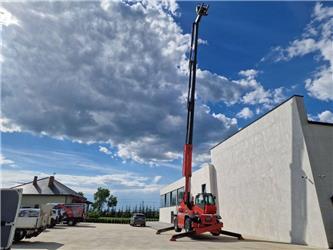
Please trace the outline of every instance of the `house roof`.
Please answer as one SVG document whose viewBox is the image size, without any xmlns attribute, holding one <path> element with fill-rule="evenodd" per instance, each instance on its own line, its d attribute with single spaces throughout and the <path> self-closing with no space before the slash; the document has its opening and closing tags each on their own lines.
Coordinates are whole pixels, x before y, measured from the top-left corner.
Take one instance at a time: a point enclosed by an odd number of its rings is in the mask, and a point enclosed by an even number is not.
<svg viewBox="0 0 333 250">
<path fill-rule="evenodd" d="M 26 195 L 64 195 L 73 196 L 86 200 L 86 198 L 81 195 L 60 182 L 55 179 L 54 176 L 47 177 L 39 179 L 38 180 L 36 175 L 33 181 L 22 184 L 12 187 L 13 188 L 18 188 L 23 189 L 23 194 Z"/>
</svg>

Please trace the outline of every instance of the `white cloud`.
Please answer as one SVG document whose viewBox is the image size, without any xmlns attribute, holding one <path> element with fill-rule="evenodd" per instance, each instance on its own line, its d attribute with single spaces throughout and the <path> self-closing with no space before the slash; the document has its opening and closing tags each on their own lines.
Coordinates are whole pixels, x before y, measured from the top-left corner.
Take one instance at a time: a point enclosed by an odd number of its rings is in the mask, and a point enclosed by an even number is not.
<svg viewBox="0 0 333 250">
<path fill-rule="evenodd" d="M 100 146 L 99 147 L 99 151 L 106 154 L 110 154 L 110 152 L 106 147 Z"/>
<path fill-rule="evenodd" d="M 253 117 L 253 113 L 251 109 L 247 107 L 244 107 L 236 116 L 240 118 L 247 119 L 251 118 Z"/>
<path fill-rule="evenodd" d="M 279 50 L 280 53 L 276 59 L 276 61 L 287 60 L 289 60 L 297 56 L 302 56 L 315 51 L 318 50 L 317 45 L 315 40 L 311 38 L 304 38 L 306 39 L 299 40 L 295 40 L 291 42 L 288 48 Z"/>
<path fill-rule="evenodd" d="M 19 22 L 20 26 L 10 25 L 3 28 L 2 65 L 2 115 L 7 122 L 4 131 L 24 131 L 51 136 L 60 139 L 68 139 L 84 143 L 109 143 L 110 147 L 99 148 L 103 154 L 113 153 L 121 158 L 151 165 L 166 164 L 180 158 L 186 123 L 186 103 L 188 64 L 186 56 L 189 46 L 190 35 L 183 32 L 174 19 L 178 7 L 175 1 L 154 1 L 132 2 L 125 1 L 79 2 L 2 3 L 3 8 Z M 228 105 L 239 103 L 270 105 L 274 103 L 274 90 L 266 90 L 255 78 L 259 72 L 251 68 L 240 72 L 242 79 L 235 81 L 206 70 L 197 69 L 197 102 L 195 118 L 195 127 L 196 155 L 204 154 L 209 146 L 220 140 L 237 129 L 237 119 L 207 112 L 205 105 L 209 103 L 224 103 Z"/>
<path fill-rule="evenodd" d="M 106 187 L 112 190 L 111 191 L 116 193 L 121 192 L 139 192 L 143 193 L 152 192 L 157 192 L 162 186 L 157 182 L 162 178 L 159 176 L 154 176 L 152 182 L 149 177 L 139 175 L 129 172 L 124 172 L 124 173 L 100 175 L 91 176 L 83 175 L 58 174 L 54 177 L 64 184 L 76 191 L 81 191 L 87 194 L 93 195 L 92 194 L 97 191 L 97 187 Z M 43 172 L 37 171 L 24 171 L 2 170 L 2 187 L 11 187 L 23 183 L 27 182 L 32 181 L 33 176 L 37 176 L 40 178 L 49 176 L 48 174 Z"/>
<path fill-rule="evenodd" d="M 331 111 L 327 110 L 326 110 L 321 113 L 319 113 L 317 117 L 319 118 L 319 121 L 324 122 L 333 123 L 333 113 Z"/>
<path fill-rule="evenodd" d="M 259 72 L 253 69 L 249 69 L 247 70 L 243 70 L 239 72 L 239 75 L 245 77 L 237 81 L 233 81 L 240 85 L 240 86 L 250 88 L 250 90 L 243 95 L 241 99 L 242 103 L 247 104 L 255 105 L 262 104 L 266 110 L 281 102 L 285 97 L 283 92 L 285 88 L 281 87 L 274 89 L 265 89 L 261 83 L 257 81 L 256 77 L 258 76 Z"/>
<path fill-rule="evenodd" d="M 247 70 L 241 70 L 239 73 L 239 75 L 243 76 L 247 78 L 255 78 L 257 76 L 258 72 L 258 71 L 253 69 L 249 69 Z"/>
<path fill-rule="evenodd" d="M 252 105 L 256 104 L 260 104 L 269 103 L 271 99 L 270 98 L 270 92 L 264 89 L 262 86 L 258 86 L 256 89 L 250 92 L 243 96 L 242 101 L 243 99 L 243 103 L 248 104 L 252 104 Z"/>
<path fill-rule="evenodd" d="M 310 78 L 305 81 L 306 85 L 305 85 L 307 90 L 309 91 L 309 95 L 316 98 L 320 100 L 329 101 L 333 101 L 333 73 L 332 68 L 326 67 L 325 67 L 318 71 L 312 79 Z"/>
<path fill-rule="evenodd" d="M 206 152 L 199 154 L 195 154 L 193 157 L 193 165 L 200 166 L 204 165 L 202 164 L 210 163 L 211 161 L 210 151 L 209 153 L 208 150 L 208 149 L 212 147 L 214 145 L 210 145 L 210 146 L 211 147 L 207 148 L 207 152 Z M 215 142 L 214 146 L 216 144 Z"/>
<path fill-rule="evenodd" d="M 217 74 L 213 74 L 207 70 L 203 70 L 197 69 L 197 93 L 200 98 L 205 102 L 209 101 L 214 102 L 224 102 L 227 104 L 234 104 L 238 102 L 243 94 L 249 89 L 248 86 L 240 86 L 236 81 L 232 81 L 225 77 Z"/>
<path fill-rule="evenodd" d="M 3 154 L 0 154 L 0 166 L 7 165 L 11 166 L 15 166 L 15 162 L 11 160 L 6 158 Z"/>
<path fill-rule="evenodd" d="M 153 179 L 153 183 L 155 184 L 159 182 L 161 180 L 162 176 L 155 176 Z"/>
<path fill-rule="evenodd" d="M 221 113 L 216 114 L 214 113 L 213 112 L 213 117 L 217 119 L 227 125 L 227 127 L 229 127 L 237 125 L 237 119 L 235 118 L 230 118 Z"/>
<path fill-rule="evenodd" d="M 107 148 L 103 146 L 99 146 L 99 152 L 103 153 L 110 156 L 112 158 L 114 158 L 116 155 L 111 152 L 113 151 L 111 151 Z"/>
<path fill-rule="evenodd" d="M 14 16 L 4 8 L 3 9 L 0 5 L 0 25 L 8 26 L 11 25 L 19 25 L 19 22 L 15 16 Z"/>
<path fill-rule="evenodd" d="M 317 3 L 315 6 L 313 15 L 316 20 L 321 21 L 324 19 L 331 18 L 333 15 L 333 7 L 323 7 L 322 3 Z"/>
<path fill-rule="evenodd" d="M 12 123 L 9 119 L 2 117 L 0 117 L 0 132 L 7 133 L 15 132 L 19 132 L 21 131 L 20 127 Z"/>
<path fill-rule="evenodd" d="M 309 95 L 320 100 L 327 101 L 333 101 L 333 42 L 332 38 L 333 30 L 333 7 L 324 7 L 322 3 L 316 3 L 313 13 L 313 19 L 307 26 L 301 38 L 290 42 L 289 46 L 286 48 L 277 47 L 273 49 L 272 54 L 275 60 L 275 61 L 290 60 L 296 57 L 300 57 L 312 53 L 319 53 L 320 57 L 315 58 L 322 61 L 323 65 L 317 68 L 316 72 L 309 78 L 305 82 L 305 87 L 307 90 Z M 263 57 L 262 61 L 266 59 Z"/>
<path fill-rule="evenodd" d="M 189 44 L 189 34 L 184 34 L 175 21 L 173 15 L 177 15 L 177 3 L 173 1 L 156 2 L 152 1 L 137 2 L 103 1 L 102 3 L 94 2 L 76 2 L 2 3 L 4 9 L 18 20 L 20 27 L 12 25 L 3 28 L 3 41 L 2 56 L 4 60 L 2 67 L 3 78 L 2 85 L 2 111 L 7 123 L 5 131 L 24 131 L 51 136 L 55 138 L 68 139 L 84 143 L 110 143 L 117 154 L 126 160 L 133 160 L 141 163 L 156 164 L 168 162 L 179 158 L 185 132 L 186 106 L 180 99 L 187 91 L 187 65 L 186 54 Z M 198 97 L 203 103 L 198 102 L 196 110 L 196 134 L 197 150 L 202 150 L 204 146 L 218 140 L 235 127 L 216 119 L 199 106 L 207 102 L 237 103 L 249 87 L 244 87 L 220 75 L 198 69 Z"/>
<path fill-rule="evenodd" d="M 284 87 L 280 87 L 275 89 L 271 92 L 272 98 L 273 96 L 272 101 L 272 103 L 277 104 L 278 104 L 285 100 L 286 98 L 285 94 L 284 93 L 284 89 L 285 91 Z"/>
</svg>

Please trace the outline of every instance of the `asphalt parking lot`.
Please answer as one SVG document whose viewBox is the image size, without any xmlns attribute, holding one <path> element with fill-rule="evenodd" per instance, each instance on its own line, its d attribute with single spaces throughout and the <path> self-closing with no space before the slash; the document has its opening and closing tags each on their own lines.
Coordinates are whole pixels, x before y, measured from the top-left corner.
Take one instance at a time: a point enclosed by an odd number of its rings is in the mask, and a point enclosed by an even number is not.
<svg viewBox="0 0 333 250">
<path fill-rule="evenodd" d="M 283 250 L 292 249 L 320 249 L 305 246 L 295 245 L 251 239 L 246 239 L 242 241 L 226 236 L 213 237 L 208 234 L 192 238 L 187 238 L 179 239 L 175 242 L 168 241 L 173 233 L 172 231 L 159 235 L 154 234 L 156 231 L 150 226 L 143 228 L 120 224 L 108 224 L 86 223 L 81 223 L 74 227 L 69 227 L 66 225 L 59 225 L 52 229 L 48 229 L 38 236 L 13 245 L 11 249 L 45 249 L 52 250 L 59 249 L 63 250 L 76 249 L 166 249 L 194 249 L 198 250 L 203 249 L 248 249 L 279 249 Z"/>
</svg>

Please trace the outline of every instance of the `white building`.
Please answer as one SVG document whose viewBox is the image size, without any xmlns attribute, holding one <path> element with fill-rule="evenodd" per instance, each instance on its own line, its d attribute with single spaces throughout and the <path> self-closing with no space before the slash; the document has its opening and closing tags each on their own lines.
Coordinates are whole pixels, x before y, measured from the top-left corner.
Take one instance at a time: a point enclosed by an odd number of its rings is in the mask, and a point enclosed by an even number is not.
<svg viewBox="0 0 333 250">
<path fill-rule="evenodd" d="M 302 97 L 294 96 L 211 149 L 211 163 L 194 172 L 192 178 L 192 195 L 205 190 L 214 194 L 217 198 L 218 212 L 221 216 L 226 230 L 234 231 L 244 235 L 258 237 L 267 240 L 297 243 L 321 247 L 333 247 L 333 124 L 308 121 Z M 160 220 L 164 222 L 171 222 L 171 216 L 176 210 L 177 197 L 181 198 L 184 180 L 183 178 L 161 189 L 161 197 Z"/>
</svg>

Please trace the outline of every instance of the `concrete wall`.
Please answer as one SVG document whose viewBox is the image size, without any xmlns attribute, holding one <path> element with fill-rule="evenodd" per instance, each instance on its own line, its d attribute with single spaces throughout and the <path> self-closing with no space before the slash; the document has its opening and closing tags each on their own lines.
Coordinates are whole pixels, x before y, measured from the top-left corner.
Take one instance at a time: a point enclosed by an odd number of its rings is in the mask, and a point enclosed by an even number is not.
<svg viewBox="0 0 333 250">
<path fill-rule="evenodd" d="M 302 128 L 308 124 L 302 98 L 294 97 L 285 103 L 211 150 L 212 164 L 216 167 L 217 187 L 219 198 L 219 211 L 222 217 L 226 230 L 236 231 L 246 235 L 256 236 L 269 240 L 307 244 L 322 247 L 328 247 L 328 241 L 325 231 L 322 214 L 323 210 L 328 211 L 328 194 L 333 195 L 331 186 L 332 162 L 326 153 L 322 156 L 318 156 L 320 149 L 309 145 L 302 130 L 307 130 L 306 134 L 311 134 L 321 143 L 318 133 L 331 133 L 326 131 L 314 132 L 309 125 L 306 129 Z M 327 176 L 326 181 L 322 181 L 320 189 L 325 191 L 323 207 L 321 211 L 318 200 L 317 191 L 323 192 L 316 189 L 317 175 L 314 179 L 313 168 L 319 167 L 310 164 L 315 161 L 323 168 L 322 172 Z M 332 148 L 332 140 L 328 139 L 323 147 Z M 331 223 L 332 207 L 331 213 L 325 225 Z M 332 226 L 327 226 L 328 233 L 332 231 Z M 332 126 L 328 130 L 332 130 Z"/>
<path fill-rule="evenodd" d="M 43 195 L 27 195 L 23 194 L 22 199 L 21 206 L 28 207 L 35 207 L 35 205 L 39 205 L 49 203 L 72 203 L 72 197 L 64 196 L 59 196 L 51 195 L 53 196 Z"/>
<path fill-rule="evenodd" d="M 328 242 L 331 247 L 333 247 L 333 204 L 330 199 L 333 195 L 333 151 L 332 147 L 333 141 L 333 128 L 332 126 L 313 124 L 306 124 L 303 128 L 309 151 L 309 157 L 311 164 L 312 171 L 315 185 L 318 197 L 318 200 L 327 237 Z"/>
<path fill-rule="evenodd" d="M 191 181 L 192 185 L 191 192 L 192 190 L 192 195 L 196 195 L 196 194 L 201 192 L 201 185 L 206 183 L 206 191 L 217 195 L 216 188 L 216 182 L 215 171 L 213 166 L 209 164 L 206 164 L 198 170 L 192 173 L 192 177 Z M 171 212 L 176 212 L 176 206 L 160 208 L 160 216 L 159 221 L 163 222 L 171 223 Z M 169 185 L 162 188 L 159 195 L 163 195 L 171 191 L 175 190 L 184 186 L 184 178 L 182 178 L 177 181 Z"/>
</svg>

